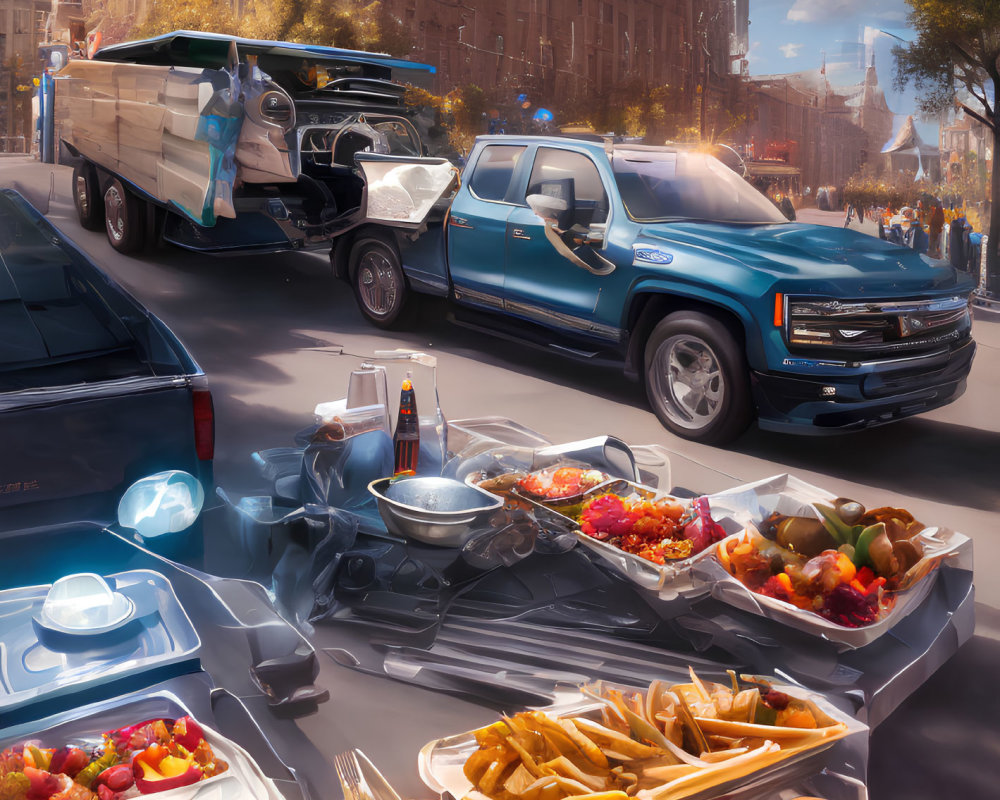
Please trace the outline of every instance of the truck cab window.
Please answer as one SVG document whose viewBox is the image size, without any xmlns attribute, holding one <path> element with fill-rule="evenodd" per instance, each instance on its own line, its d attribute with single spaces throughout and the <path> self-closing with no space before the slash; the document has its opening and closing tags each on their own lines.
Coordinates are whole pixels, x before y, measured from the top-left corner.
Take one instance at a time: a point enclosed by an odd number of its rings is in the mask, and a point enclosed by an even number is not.
<svg viewBox="0 0 1000 800">
<path fill-rule="evenodd" d="M 525 149 L 525 146 L 491 145 L 484 149 L 478 161 L 470 183 L 470 189 L 480 200 L 503 201 L 506 196 L 517 164 Z"/>
<path fill-rule="evenodd" d="M 593 161 L 584 154 L 555 148 L 540 147 L 537 152 L 528 184 L 527 195 L 544 194 L 556 196 L 566 200 L 568 206 L 566 218 L 559 220 L 559 228 L 567 229 L 576 225 L 586 228 L 593 223 L 603 223 L 607 221 L 609 202 L 598 170 Z"/>
</svg>

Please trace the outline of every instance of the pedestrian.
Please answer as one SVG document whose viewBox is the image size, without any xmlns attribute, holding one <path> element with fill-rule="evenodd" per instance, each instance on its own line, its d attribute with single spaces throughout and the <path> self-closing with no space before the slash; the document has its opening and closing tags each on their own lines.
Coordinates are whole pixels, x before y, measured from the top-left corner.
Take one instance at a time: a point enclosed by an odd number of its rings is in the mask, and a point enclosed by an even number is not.
<svg viewBox="0 0 1000 800">
<path fill-rule="evenodd" d="M 790 221 L 796 221 L 796 213 L 792 202 L 786 193 L 781 199 L 779 203 L 779 209 L 784 216 Z"/>
<path fill-rule="evenodd" d="M 934 258 L 941 258 L 941 244 L 942 234 L 945 222 L 943 209 L 939 201 L 935 201 L 930 217 L 928 228 L 929 242 L 929 255 Z"/>
<path fill-rule="evenodd" d="M 964 216 L 960 215 L 955 218 L 950 224 L 949 241 L 949 258 L 953 267 L 964 270 L 966 269 L 965 244 L 965 237 L 966 221 Z"/>
<path fill-rule="evenodd" d="M 911 248 L 920 253 L 928 253 L 929 238 L 927 233 L 919 220 L 915 220 L 910 230 L 911 238 Z"/>
</svg>

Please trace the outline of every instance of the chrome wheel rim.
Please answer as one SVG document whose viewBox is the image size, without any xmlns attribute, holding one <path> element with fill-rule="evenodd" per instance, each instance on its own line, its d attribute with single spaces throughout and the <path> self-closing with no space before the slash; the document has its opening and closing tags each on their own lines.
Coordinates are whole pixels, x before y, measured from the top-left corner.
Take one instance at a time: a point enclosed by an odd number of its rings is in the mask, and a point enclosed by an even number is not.
<svg viewBox="0 0 1000 800">
<path fill-rule="evenodd" d="M 124 210 L 124 200 L 116 186 L 110 186 L 105 195 L 106 226 L 108 233 L 114 241 L 119 242 L 123 239 L 125 231 Z"/>
<path fill-rule="evenodd" d="M 396 273 L 390 261 L 379 252 L 369 251 L 362 256 L 359 266 L 358 283 L 360 297 L 366 308 L 371 314 L 381 317 L 389 315 L 394 308 L 399 288 L 396 278 Z"/>
<path fill-rule="evenodd" d="M 691 430 L 701 429 L 709 425 L 720 416 L 725 398 L 725 382 L 718 357 L 707 343 L 696 337 L 681 334 L 670 337 L 660 344 L 655 353 L 650 366 L 653 389 L 668 418 L 680 427 Z"/>
<path fill-rule="evenodd" d="M 84 176 L 80 175 L 76 177 L 76 194 L 79 207 L 82 216 L 86 216 L 89 211 L 89 197 L 87 191 L 87 181 Z"/>
</svg>

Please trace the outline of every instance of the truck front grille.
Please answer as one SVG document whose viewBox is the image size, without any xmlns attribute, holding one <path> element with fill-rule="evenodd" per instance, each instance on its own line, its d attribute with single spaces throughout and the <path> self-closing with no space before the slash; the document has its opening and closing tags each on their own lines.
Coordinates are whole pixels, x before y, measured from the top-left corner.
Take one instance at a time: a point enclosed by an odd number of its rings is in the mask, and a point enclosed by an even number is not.
<svg viewBox="0 0 1000 800">
<path fill-rule="evenodd" d="M 954 296 L 942 299 L 905 301 L 856 301 L 788 299 L 785 333 L 790 350 L 813 353 L 821 351 L 829 355 L 837 353 L 857 357 L 875 358 L 929 350 L 963 340 L 969 336 L 971 325 L 968 297 Z"/>
</svg>

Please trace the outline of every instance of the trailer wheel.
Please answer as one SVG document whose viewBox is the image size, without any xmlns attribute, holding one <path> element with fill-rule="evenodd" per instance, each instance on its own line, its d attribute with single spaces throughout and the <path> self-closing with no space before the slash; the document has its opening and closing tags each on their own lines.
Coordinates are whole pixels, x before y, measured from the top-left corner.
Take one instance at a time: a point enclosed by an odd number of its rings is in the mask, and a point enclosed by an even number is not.
<svg viewBox="0 0 1000 800">
<path fill-rule="evenodd" d="M 390 328 L 402 321 L 404 309 L 409 295 L 399 256 L 395 248 L 384 240 L 376 237 L 364 236 L 355 242 L 352 249 L 350 273 L 355 294 L 360 310 L 369 321 L 381 328 Z"/>
<path fill-rule="evenodd" d="M 112 180 L 104 195 L 105 228 L 109 241 L 113 248 L 122 253 L 134 253 L 143 247 L 145 224 L 145 216 L 143 212 L 143 202 L 131 192 L 116 178 Z"/>
<path fill-rule="evenodd" d="M 104 219 L 99 182 L 95 167 L 89 161 L 81 160 L 75 164 L 73 174 L 73 197 L 80 224 L 84 229 L 94 231 L 100 230 Z"/>
<path fill-rule="evenodd" d="M 713 316 L 693 311 L 683 311 L 667 315 L 652 331 L 645 347 L 645 383 L 648 401 L 664 426 L 680 437 L 708 444 L 722 444 L 734 439 L 746 430 L 754 415 L 747 362 L 741 347 L 725 325 Z"/>
</svg>

